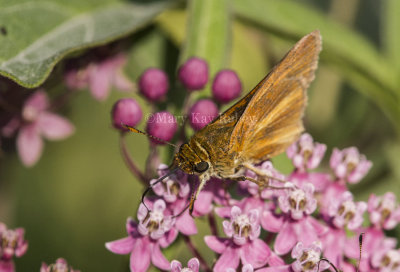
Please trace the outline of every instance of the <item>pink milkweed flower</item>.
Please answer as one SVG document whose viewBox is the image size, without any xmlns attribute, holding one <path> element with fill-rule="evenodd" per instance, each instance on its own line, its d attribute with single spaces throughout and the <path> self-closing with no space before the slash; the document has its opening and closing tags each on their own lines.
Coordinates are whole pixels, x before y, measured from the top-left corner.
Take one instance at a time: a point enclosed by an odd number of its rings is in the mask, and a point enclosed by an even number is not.
<svg viewBox="0 0 400 272">
<path fill-rule="evenodd" d="M 171 203 L 175 202 L 179 198 L 186 198 L 190 193 L 190 186 L 187 180 L 187 175 L 184 173 L 178 170 L 178 172 L 172 174 L 162 181 L 154 185 L 153 188 L 154 193 L 159 196 L 164 198 L 167 203 Z M 168 166 L 164 164 L 160 164 L 157 171 L 160 177 L 164 176 L 164 175 L 168 174 L 169 170 L 168 171 Z M 158 180 L 153 178 L 150 182 L 151 186 Z"/>
<path fill-rule="evenodd" d="M 290 264 L 264 268 L 257 270 L 257 272 L 318 272 L 318 263 L 319 265 L 319 271 L 324 271 L 329 268 L 329 264 L 323 261 L 321 262 L 322 247 L 321 242 L 314 241 L 313 243 L 306 247 L 300 242 L 296 244 L 291 253 L 291 257 L 296 260 Z"/>
<path fill-rule="evenodd" d="M 358 249 L 358 243 L 353 239 L 348 239 L 346 233 L 345 228 L 356 232 L 361 226 L 363 222 L 363 214 L 367 208 L 367 204 L 364 202 L 354 202 L 352 194 L 348 191 L 337 198 L 331 199 L 328 210 L 329 221 L 331 224 L 331 229 L 321 236 L 324 248 L 324 256 L 332 262 L 337 267 L 344 267 L 348 264 L 343 259 L 344 255 L 348 257 L 354 257 L 355 253 Z"/>
<path fill-rule="evenodd" d="M 75 270 L 70 266 L 68 264 L 66 260 L 62 258 L 58 258 L 54 264 L 47 265 L 47 264 L 43 262 L 41 268 L 40 267 L 40 272 L 80 272 L 80 270 Z"/>
<path fill-rule="evenodd" d="M 313 197 L 314 190 L 314 186 L 309 183 L 303 185 L 301 189 L 299 188 L 294 188 L 292 184 L 288 182 L 285 187 L 292 186 L 292 190 L 286 190 L 285 192 L 286 194 L 279 197 L 278 199 L 279 205 L 282 211 L 286 213 L 290 214 L 291 218 L 295 220 L 302 219 L 305 215 L 309 215 L 313 213 L 317 206 L 317 200 Z"/>
<path fill-rule="evenodd" d="M 321 258 L 322 251 L 322 247 L 321 242 L 313 242 L 310 246 L 306 247 L 299 241 L 293 249 L 291 255 L 293 259 L 297 259 L 291 265 L 292 270 L 295 272 L 318 272 L 318 263 L 319 265 L 319 271 L 323 271 L 329 267 L 329 263 L 323 262 L 319 263 Z"/>
<path fill-rule="evenodd" d="M 329 208 L 328 213 L 329 216 L 332 217 L 332 222 L 334 226 L 338 228 L 342 228 L 346 227 L 350 230 L 355 230 L 361 226 L 363 222 L 363 214 L 367 208 L 367 204 L 362 201 L 358 202 L 354 202 L 352 193 L 348 191 L 342 194 L 339 198 L 331 199 Z"/>
<path fill-rule="evenodd" d="M 313 195 L 314 189 L 313 184 L 304 184 L 302 188 L 297 188 L 287 182 L 288 189 L 283 191 L 284 194 L 279 197 L 278 200 L 279 206 L 283 213 L 281 214 L 276 214 L 274 210 L 265 209 L 262 214 L 261 219 L 261 224 L 264 229 L 268 231 L 278 233 L 275 241 L 274 248 L 275 252 L 279 255 L 283 255 L 291 251 L 297 242 L 301 242 L 306 246 L 317 240 L 319 235 L 320 235 L 325 231 L 325 227 L 310 215 L 316 208 L 316 201 Z"/>
<path fill-rule="evenodd" d="M 351 148 L 346 148 L 340 151 L 339 149 L 335 148 L 334 149 L 330 159 L 330 166 L 338 179 L 346 181 L 352 184 L 358 183 L 368 172 L 372 165 L 371 161 L 367 160 L 365 156 L 359 153 L 358 149 L 354 147 L 349 147 Z"/>
<path fill-rule="evenodd" d="M 368 201 L 368 211 L 370 220 L 373 225 L 382 227 L 382 228 L 387 230 L 392 229 L 400 222 L 400 208 L 398 204 L 397 206 L 396 200 L 396 196 L 392 192 L 388 192 L 381 197 L 371 194 Z"/>
<path fill-rule="evenodd" d="M 128 237 L 111 242 L 106 243 L 106 248 L 112 252 L 118 254 L 131 254 L 130 259 L 130 268 L 132 272 L 143 272 L 147 270 L 151 263 L 162 270 L 166 270 L 170 268 L 170 264 L 161 252 L 160 247 L 164 248 L 168 246 L 176 239 L 178 232 L 173 226 L 174 224 L 174 219 L 170 216 L 165 214 L 168 212 L 164 200 L 158 198 L 154 203 L 147 201 L 146 205 L 151 209 L 150 213 L 143 204 L 140 204 L 137 215 L 139 222 L 137 225 L 131 218 L 128 218 L 126 226 Z"/>
<path fill-rule="evenodd" d="M 350 238 L 346 240 L 347 245 L 346 246 L 345 255 L 350 259 L 354 259 L 356 260 L 360 258 L 359 239 L 359 234 L 364 233 L 363 237 L 362 250 L 362 254 L 360 262 L 360 271 L 366 272 L 371 270 L 370 264 L 371 262 L 371 258 L 375 253 L 383 248 L 388 249 L 395 248 L 397 242 L 395 238 L 387 238 L 384 233 L 382 229 L 379 229 L 373 226 L 367 228 L 363 228 L 357 231 L 357 234 Z"/>
<path fill-rule="evenodd" d="M 172 215 L 178 215 L 184 210 L 187 205 L 187 198 L 190 193 L 190 186 L 187 180 L 188 176 L 184 173 L 179 170 L 162 181 L 158 183 L 153 186 L 153 190 L 155 194 L 163 198 L 167 204 L 168 210 L 172 211 Z M 181 232 L 186 235 L 192 235 L 197 233 L 197 228 L 193 218 L 189 215 L 188 211 L 177 217 L 175 223 L 174 227 L 178 229 Z M 161 177 L 168 173 L 168 166 L 164 164 L 160 164 L 158 168 L 158 173 L 160 177 Z M 156 179 L 150 180 L 150 184 L 153 184 L 158 180 Z"/>
<path fill-rule="evenodd" d="M 182 265 L 180 261 L 174 260 L 171 262 L 171 272 L 199 272 L 199 270 L 200 264 L 198 259 L 197 258 L 193 258 L 189 260 L 187 264 L 188 267 L 184 268 L 182 268 Z"/>
<path fill-rule="evenodd" d="M 233 206 L 231 210 L 231 218 L 228 222 L 226 219 L 223 223 L 223 227 L 225 234 L 230 238 L 221 238 L 214 236 L 207 236 L 204 238 L 207 245 L 214 251 L 221 254 L 214 267 L 214 272 L 224 272 L 229 268 L 237 269 L 241 260 L 243 265 L 250 264 L 255 268 L 261 267 L 267 264 L 272 251 L 265 242 L 258 238 L 261 230 L 258 221 L 259 214 L 257 210 L 252 210 L 246 213 L 242 213 L 242 210 L 238 206 Z"/>
<path fill-rule="evenodd" d="M 400 249 L 394 249 L 394 247 L 393 243 L 385 243 L 387 244 L 382 244 L 382 247 L 375 251 L 372 256 L 370 260 L 370 265 L 371 263 L 372 268 L 377 269 L 374 271 L 383 272 L 400 272 Z"/>
<path fill-rule="evenodd" d="M 24 228 L 18 228 L 14 230 L 10 229 L 7 229 L 6 225 L 0 222 L 0 272 L 14 272 L 15 270 L 13 260 L 13 256 L 19 257 L 23 256 L 26 252 L 28 247 L 28 242 L 24 238 Z"/>
<path fill-rule="evenodd" d="M 25 102 L 22 111 L 22 116 L 13 118 L 10 122 L 14 123 L 18 123 L 19 129 L 16 141 L 19 156 L 23 164 L 28 167 L 33 166 L 39 159 L 43 150 L 43 138 L 50 140 L 61 140 L 70 136 L 75 130 L 74 126 L 65 118 L 53 113 L 48 110 L 50 106 L 49 100 L 47 94 L 42 90 L 38 90 L 29 97 Z"/>
<path fill-rule="evenodd" d="M 133 83 L 124 75 L 122 69 L 126 62 L 126 55 L 120 54 L 101 61 L 89 64 L 88 66 L 82 69 L 69 70 L 65 75 L 65 81 L 67 86 L 71 89 L 80 89 L 85 88 L 88 86 L 93 97 L 98 100 L 101 101 L 105 100 L 109 94 L 112 86 L 115 86 L 118 90 L 125 91 L 131 91 L 134 87 Z"/>
<path fill-rule="evenodd" d="M 298 141 L 294 143 L 288 148 L 286 152 L 288 157 L 291 159 L 293 164 L 299 171 L 303 172 L 308 169 L 313 169 L 317 167 L 320 163 L 325 153 L 326 149 L 326 145 L 320 143 L 314 142 L 310 134 L 306 133 L 301 135 Z"/>
</svg>

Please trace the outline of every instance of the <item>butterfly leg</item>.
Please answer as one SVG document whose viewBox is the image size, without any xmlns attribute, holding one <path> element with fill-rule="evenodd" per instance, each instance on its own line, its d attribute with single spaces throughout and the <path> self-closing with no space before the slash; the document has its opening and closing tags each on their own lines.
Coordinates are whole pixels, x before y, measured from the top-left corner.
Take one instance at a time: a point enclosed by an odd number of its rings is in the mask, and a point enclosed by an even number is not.
<svg viewBox="0 0 400 272">
<path fill-rule="evenodd" d="M 248 180 L 258 185 L 261 190 L 266 188 L 273 189 L 289 189 L 291 188 L 284 187 L 280 187 L 272 186 L 268 184 L 267 184 L 262 180 L 258 180 L 251 177 L 243 176 L 238 176 L 240 177 L 229 178 L 230 180 L 237 181 L 243 181 Z"/>
<path fill-rule="evenodd" d="M 289 181 L 281 179 L 280 179 L 276 177 L 271 176 L 262 171 L 258 168 L 248 163 L 244 163 L 243 166 L 248 169 L 255 173 L 257 176 L 266 177 L 266 178 L 276 180 L 283 183 L 287 183 Z"/>
<path fill-rule="evenodd" d="M 196 189 L 192 194 L 189 206 L 189 212 L 192 217 L 192 215 L 194 207 L 195 200 L 196 200 L 200 192 L 201 191 L 208 180 L 208 178 L 204 177 L 200 177 L 200 181 L 199 185 Z"/>
</svg>

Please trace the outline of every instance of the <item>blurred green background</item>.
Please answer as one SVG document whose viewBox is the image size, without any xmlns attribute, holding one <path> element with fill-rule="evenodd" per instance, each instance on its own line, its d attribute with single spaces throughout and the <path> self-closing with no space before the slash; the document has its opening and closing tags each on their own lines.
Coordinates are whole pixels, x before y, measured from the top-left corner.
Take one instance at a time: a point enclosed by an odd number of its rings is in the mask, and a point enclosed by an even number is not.
<svg viewBox="0 0 400 272">
<path fill-rule="evenodd" d="M 355 145 L 374 165 L 367 177 L 351 189 L 358 200 L 367 200 L 369 193 L 381 194 L 390 190 L 400 196 L 400 84 L 400 37 L 398 33 L 400 26 L 400 0 L 333 0 L 329 1 L 311 0 L 294 1 L 280 0 L 220 0 L 162 1 L 130 1 L 104 0 L 100 1 L 56 1 L 50 5 L 59 5 L 67 10 L 65 20 L 79 20 L 80 16 L 93 15 L 96 26 L 100 28 L 106 19 L 116 23 L 109 29 L 105 26 L 102 36 L 87 43 L 78 40 L 67 49 L 55 46 L 52 57 L 43 61 L 45 67 L 28 80 L 22 79 L 23 69 L 11 76 L 6 68 L 0 73 L 17 81 L 24 86 L 35 87 L 45 80 L 43 87 L 53 95 L 64 90 L 61 78 L 64 57 L 78 56 L 90 48 L 116 41 L 123 43 L 129 57 L 125 72 L 134 82 L 147 67 L 159 67 L 167 70 L 171 80 L 169 102 L 160 106 L 178 114 L 177 102 L 170 102 L 184 93 L 175 83 L 177 65 L 188 57 L 194 55 L 208 58 L 212 74 L 223 67 L 235 69 L 243 82 L 245 94 L 254 86 L 299 38 L 315 29 L 320 29 L 323 40 L 323 50 L 316 78 L 309 91 L 309 103 L 305 121 L 307 130 L 317 141 L 329 145 L 324 161 L 326 166 L 333 147 L 343 148 Z M 50 263 L 63 256 L 76 268 L 85 271 L 128 271 L 128 256 L 118 256 L 107 251 L 104 246 L 105 242 L 125 237 L 125 221 L 128 216 L 134 216 L 144 187 L 127 171 L 119 152 L 119 134 L 110 126 L 110 110 L 117 99 L 128 96 L 136 98 L 143 106 L 146 115 L 151 107 L 136 93 L 126 94 L 114 91 L 104 104 L 94 100 L 87 91 L 76 93 L 62 111 L 76 126 L 76 134 L 63 142 L 47 142 L 41 160 L 31 169 L 24 168 L 13 150 L 3 153 L 0 168 L 0 220 L 11 227 L 24 227 L 29 245 L 28 253 L 17 261 L 17 271 L 38 271 L 42 261 Z M 59 18 L 46 22 L 46 29 L 19 29 L 19 35 L 12 36 L 12 22 L 9 33 L 14 40 L 23 40 L 17 45 L 24 49 L 60 24 Z M 140 135 L 129 135 L 128 143 L 132 156 L 142 169 L 148 153 L 148 140 Z M 178 259 L 184 262 L 191 257 L 181 241 L 165 251 L 168 260 Z M 201 232 L 194 239 L 210 263 L 215 259 L 213 253 L 205 248 L 202 236 L 209 232 L 204 219 L 197 219 Z M 129 6 L 138 20 L 128 26 L 123 20 L 123 16 L 108 16 L 107 11 L 112 9 L 117 13 Z M 290 171 L 290 163 L 282 155 L 275 159 L 275 166 L 285 172 Z M 12 57 L 11 47 L 4 46 L 0 51 L 1 63 Z M 48 15 L 55 16 L 52 8 L 41 2 Z M 0 7 L 11 10 L 9 1 L 0 1 Z M 165 163 L 169 162 L 169 152 L 163 147 Z M 210 95 L 208 86 L 198 97 Z M 47 14 L 39 13 L 31 13 L 33 19 Z M 48 73 L 56 63 L 56 68 L 47 80 Z M 17 0 L 13 5 L 30 1 Z M 35 34 L 24 37 L 24 31 Z M 391 234 L 399 237 L 398 229 Z M 144 128 L 143 120 L 139 128 Z"/>
</svg>

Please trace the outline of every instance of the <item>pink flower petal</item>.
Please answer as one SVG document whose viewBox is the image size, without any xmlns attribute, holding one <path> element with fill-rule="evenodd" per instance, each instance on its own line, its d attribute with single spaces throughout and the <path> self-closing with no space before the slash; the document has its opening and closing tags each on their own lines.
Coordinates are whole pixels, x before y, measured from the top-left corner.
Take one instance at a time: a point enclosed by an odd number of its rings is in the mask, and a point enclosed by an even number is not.
<svg viewBox="0 0 400 272">
<path fill-rule="evenodd" d="M 236 249 L 231 247 L 227 247 L 215 264 L 213 271 L 216 272 L 225 272 L 227 268 L 237 268 L 239 264 L 239 251 Z"/>
<path fill-rule="evenodd" d="M 264 210 L 266 211 L 263 211 L 260 222 L 262 227 L 266 230 L 275 233 L 280 231 L 284 222 L 282 216 L 279 216 L 274 214 L 270 211 L 268 210 Z"/>
<path fill-rule="evenodd" d="M 275 267 L 270 267 L 259 269 L 255 272 L 292 272 L 291 267 L 290 265 L 283 265 L 285 266 Z"/>
<path fill-rule="evenodd" d="M 28 98 L 25 102 L 24 104 L 24 108 L 29 107 L 33 108 L 38 111 L 40 112 L 46 110 L 49 106 L 49 102 L 47 94 L 41 89 L 35 92 L 30 96 Z"/>
<path fill-rule="evenodd" d="M 193 217 L 190 216 L 189 212 L 184 212 L 182 215 L 177 218 L 175 227 L 181 232 L 186 235 L 193 235 L 197 233 L 197 228 L 195 223 Z"/>
<path fill-rule="evenodd" d="M 127 91 L 131 91 L 134 89 L 134 85 L 128 78 L 125 74 L 123 74 L 122 70 L 120 70 L 116 72 L 113 83 L 118 90 L 129 92 Z"/>
<path fill-rule="evenodd" d="M 306 247 L 310 245 L 314 242 L 318 240 L 318 237 L 316 232 L 312 224 L 308 221 L 308 217 L 304 219 L 297 222 L 298 223 L 293 224 L 293 229 L 294 227 L 297 236 L 297 240 L 303 243 L 304 246 Z"/>
<path fill-rule="evenodd" d="M 12 260 L 8 261 L 4 261 L 0 260 L 0 272 L 13 272 L 15 271 L 14 264 Z"/>
<path fill-rule="evenodd" d="M 20 126 L 21 125 L 21 121 L 20 117 L 16 116 L 14 117 L 12 117 L 1 129 L 1 134 L 5 137 L 12 137 L 17 130 Z"/>
<path fill-rule="evenodd" d="M 43 261 L 40 269 L 40 272 L 47 272 L 48 265 L 45 263 Z M 1 268 L 0 270 L 1 272 Z"/>
<path fill-rule="evenodd" d="M 173 242 L 174 242 L 177 237 L 179 233 L 179 232 L 176 228 L 172 228 L 172 229 L 168 231 L 165 235 L 158 240 L 159 245 L 163 248 L 167 247 Z"/>
<path fill-rule="evenodd" d="M 177 261 L 178 260 L 173 260 L 171 263 L 171 272 L 180 272 L 182 270 L 182 266 L 181 262 Z"/>
<path fill-rule="evenodd" d="M 247 244 L 241 248 L 241 259 L 244 265 L 245 264 L 251 264 L 254 268 L 258 268 L 263 266 L 267 264 L 270 254 L 271 256 L 271 251 L 267 244 L 258 238 L 253 241 L 252 242 Z"/>
<path fill-rule="evenodd" d="M 158 244 L 152 244 L 152 249 L 151 260 L 154 265 L 159 268 L 163 270 L 169 270 L 171 266 L 169 262 L 164 256 L 160 250 L 160 248 Z"/>
<path fill-rule="evenodd" d="M 221 254 L 225 251 L 227 244 L 227 239 L 221 238 L 219 238 L 215 236 L 205 236 L 204 239 L 205 242 L 209 248 L 210 248 L 217 253 Z"/>
<path fill-rule="evenodd" d="M 277 255 L 273 252 L 272 251 L 270 257 L 268 261 L 269 266 L 279 266 L 277 267 L 281 266 L 285 265 L 285 264 L 284 260 Z"/>
<path fill-rule="evenodd" d="M 195 216 L 199 216 L 207 214 L 211 212 L 213 207 L 212 202 L 213 196 L 213 192 L 209 191 L 202 191 L 197 199 L 196 204 L 194 208 L 194 214 Z"/>
<path fill-rule="evenodd" d="M 15 249 L 15 255 L 16 257 L 20 257 L 24 255 L 26 252 L 28 248 L 28 242 L 25 241 Z"/>
<path fill-rule="evenodd" d="M 324 257 L 332 262 L 336 267 L 342 262 L 343 258 L 342 251 L 345 244 L 345 237 L 346 235 L 343 230 L 338 230 L 334 231 L 332 230 L 326 234 L 327 235 L 323 237 Z"/>
<path fill-rule="evenodd" d="M 114 241 L 106 243 L 105 245 L 108 250 L 116 254 L 126 254 L 131 253 L 134 247 L 135 240 L 131 237 L 130 236 L 125 238 L 124 238 Z"/>
<path fill-rule="evenodd" d="M 154 211 L 162 213 L 166 208 L 166 204 L 163 199 L 159 199 L 154 202 L 153 211 L 154 209 Z"/>
<path fill-rule="evenodd" d="M 233 219 L 241 215 L 242 214 L 242 210 L 237 206 L 233 206 L 231 210 L 231 218 Z"/>
<path fill-rule="evenodd" d="M 328 227 L 324 225 L 316 219 L 312 217 L 308 217 L 307 219 L 308 223 L 310 223 L 316 232 L 317 235 L 319 236 L 323 234 L 329 230 L 329 228 Z"/>
<path fill-rule="evenodd" d="M 104 101 L 108 96 L 111 88 L 112 78 L 113 77 L 112 72 L 108 67 L 103 65 L 103 66 L 99 65 L 95 66 L 94 65 L 90 67 L 89 66 L 90 71 L 89 76 L 89 81 L 90 91 L 93 97 L 98 100 L 100 101 Z"/>
<path fill-rule="evenodd" d="M 128 217 L 126 223 L 126 232 L 136 238 L 137 234 L 138 236 L 137 227 L 137 223 L 130 217 Z"/>
<path fill-rule="evenodd" d="M 275 241 L 274 248 L 275 252 L 279 255 L 283 255 L 291 251 L 291 250 L 296 243 L 297 241 L 296 233 L 294 231 L 290 223 L 286 222 L 283 226 L 281 230 L 278 234 Z"/>
<path fill-rule="evenodd" d="M 75 129 L 71 122 L 65 118 L 55 114 L 47 112 L 43 112 L 38 118 L 37 122 L 38 126 L 41 133 L 46 139 L 53 140 L 59 140 L 64 139 L 70 136 L 75 130 Z"/>
<path fill-rule="evenodd" d="M 342 153 L 339 149 L 335 148 L 334 148 L 330 158 L 330 167 L 333 169 L 335 169 L 337 166 L 342 160 L 343 156 L 342 157 Z"/>
<path fill-rule="evenodd" d="M 198 272 L 199 270 L 200 264 L 198 259 L 197 258 L 193 258 L 189 260 L 188 263 L 188 268 L 189 268 L 194 272 Z"/>
<path fill-rule="evenodd" d="M 21 128 L 17 137 L 17 148 L 19 156 L 21 160 L 24 165 L 29 167 L 34 165 L 39 159 L 42 153 L 43 147 L 43 142 L 37 130 L 36 123 L 31 123 L 33 124 L 26 125 Z"/>
<path fill-rule="evenodd" d="M 136 241 L 132 252 L 130 258 L 130 268 L 132 272 L 146 272 L 148 268 L 150 265 L 151 254 L 152 254 L 150 247 L 150 243 L 147 237 L 146 238 L 138 239 Z"/>
<path fill-rule="evenodd" d="M 177 261 L 178 260 L 173 260 L 171 263 L 171 272 L 180 272 L 182 270 L 182 266 L 181 262 Z"/>
</svg>

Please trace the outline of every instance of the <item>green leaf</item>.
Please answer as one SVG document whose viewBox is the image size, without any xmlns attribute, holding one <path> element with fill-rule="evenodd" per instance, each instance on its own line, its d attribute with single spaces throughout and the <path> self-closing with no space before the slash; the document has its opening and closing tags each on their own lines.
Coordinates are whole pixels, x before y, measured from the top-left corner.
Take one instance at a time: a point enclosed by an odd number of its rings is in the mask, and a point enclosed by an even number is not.
<svg viewBox="0 0 400 272">
<path fill-rule="evenodd" d="M 42 2 L 33 1 L 16 3 L 12 1 L 0 3 L 0 26 L 6 29 L 7 34 L 0 35 L 0 74 L 10 78 L 25 87 L 32 88 L 39 86 L 47 77 L 58 61 L 71 52 L 107 43 L 111 41 L 129 34 L 149 23 L 160 12 L 168 6 L 167 2 L 142 5 L 109 0 L 96 2 L 86 6 L 77 1 L 66 1 L 57 0 Z"/>
<path fill-rule="evenodd" d="M 190 10 L 186 41 L 184 45 L 184 49 L 182 53 L 180 61 L 183 62 L 187 59 L 193 56 L 202 57 L 208 61 L 210 72 L 210 78 L 212 78 L 219 69 L 224 68 L 227 64 L 230 51 L 231 24 L 230 11 L 230 1 L 226 0 L 192 0 L 190 3 Z M 206 88 L 206 94 L 209 94 L 209 88 Z"/>
<path fill-rule="evenodd" d="M 175 44 L 175 45 L 180 46 L 184 42 L 185 34 L 185 27 L 187 18 L 186 17 L 186 11 L 182 10 L 175 9 L 173 10 L 168 10 L 164 12 L 157 17 L 156 21 L 161 30 L 163 30 Z"/>
<path fill-rule="evenodd" d="M 399 15 L 400 7 L 400 1 L 396 0 L 387 0 L 382 2 L 383 6 L 383 12 L 381 17 L 383 20 L 382 27 L 383 25 L 382 37 L 383 43 L 386 51 L 386 55 L 388 58 L 394 65 L 398 74 L 400 71 L 400 36 L 398 35 L 400 27 L 400 19 Z M 400 80 L 397 81 L 400 82 Z"/>
<path fill-rule="evenodd" d="M 397 77 L 395 71 L 388 60 L 382 56 L 374 46 L 359 34 L 339 24 L 323 14 L 311 8 L 294 1 L 260 0 L 234 0 L 234 9 L 237 15 L 258 25 L 282 37 L 290 37 L 296 40 L 315 29 L 319 29 L 323 38 L 323 51 L 321 55 L 322 59 L 328 64 L 333 65 L 339 68 L 339 73 L 347 78 L 348 81 L 358 90 L 366 94 L 379 104 L 381 108 L 399 129 L 400 127 L 396 108 L 400 108 L 400 102 L 397 96 L 398 90 Z M 350 71 L 356 78 L 348 76 Z"/>
<path fill-rule="evenodd" d="M 251 28 L 245 26 L 239 22 L 235 21 L 233 25 L 232 54 L 231 68 L 237 72 L 243 84 L 243 93 L 246 93 L 256 86 L 259 81 L 265 77 L 269 69 L 268 58 L 268 54 L 260 41 L 259 42 L 260 37 L 256 33 L 252 33 Z"/>
</svg>

